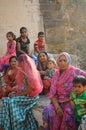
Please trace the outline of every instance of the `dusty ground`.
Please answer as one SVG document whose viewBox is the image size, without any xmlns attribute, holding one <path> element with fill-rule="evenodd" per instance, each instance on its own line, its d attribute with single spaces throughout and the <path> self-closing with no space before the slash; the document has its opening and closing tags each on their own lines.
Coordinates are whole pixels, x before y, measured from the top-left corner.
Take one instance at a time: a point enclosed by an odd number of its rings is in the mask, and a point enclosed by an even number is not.
<svg viewBox="0 0 86 130">
<path fill-rule="evenodd" d="M 41 95 L 39 99 L 39 101 L 35 107 L 33 108 L 33 112 L 35 117 L 37 121 L 39 126 L 39 130 L 43 130 L 43 127 L 41 126 L 43 126 L 42 113 L 44 107 L 48 104 L 49 104 L 50 100 L 49 102 L 48 96 L 42 95 Z"/>
</svg>

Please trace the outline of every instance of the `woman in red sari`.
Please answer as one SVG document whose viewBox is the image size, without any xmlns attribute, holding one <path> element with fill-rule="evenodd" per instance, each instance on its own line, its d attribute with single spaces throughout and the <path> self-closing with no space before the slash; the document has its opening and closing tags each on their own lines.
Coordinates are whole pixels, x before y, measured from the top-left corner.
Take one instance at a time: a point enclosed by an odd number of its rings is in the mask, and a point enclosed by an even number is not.
<svg viewBox="0 0 86 130">
<path fill-rule="evenodd" d="M 14 94 L 16 83 L 16 77 L 18 69 L 17 68 L 17 60 L 16 56 L 12 56 L 11 58 L 10 56 L 9 62 L 10 66 L 5 72 L 4 81 L 6 85 L 5 87 L 1 88 L 0 89 L 2 90 L 0 90 L 2 94 L 2 96 L 12 96 L 10 95 Z"/>
</svg>

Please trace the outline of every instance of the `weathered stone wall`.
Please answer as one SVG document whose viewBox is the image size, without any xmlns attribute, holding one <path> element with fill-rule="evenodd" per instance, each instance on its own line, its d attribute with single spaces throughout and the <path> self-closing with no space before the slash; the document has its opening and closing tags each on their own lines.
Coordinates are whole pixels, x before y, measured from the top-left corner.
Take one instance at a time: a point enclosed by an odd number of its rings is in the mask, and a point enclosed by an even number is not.
<svg viewBox="0 0 86 130">
<path fill-rule="evenodd" d="M 40 7 L 39 0 L 0 0 L 0 55 L 4 54 L 6 50 L 6 41 L 7 41 L 6 37 L 6 33 L 9 31 L 13 31 L 16 35 L 18 37 L 20 35 L 19 32 L 20 27 L 25 26 L 29 29 L 28 30 L 29 37 L 31 41 L 31 51 L 33 48 L 33 43 L 37 38 L 37 34 L 39 31 L 43 31 L 43 22 L 42 17 L 40 11 Z"/>
<path fill-rule="evenodd" d="M 85 62 L 86 58 L 86 54 L 85 50 L 86 46 L 86 13 L 85 15 L 86 9 L 86 0 L 13 0 L 0 0 L 0 55 L 4 54 L 6 49 L 6 41 L 7 41 L 5 36 L 8 31 L 13 31 L 16 35 L 18 38 L 19 34 L 19 30 L 21 26 L 26 26 L 28 29 L 29 37 L 31 41 L 31 52 L 33 49 L 33 44 L 37 37 L 37 33 L 40 31 L 45 31 L 46 37 L 45 39 L 47 44 L 47 50 L 52 53 L 58 53 L 62 51 L 66 51 L 70 53 L 70 54 L 74 56 L 74 59 L 73 59 L 77 67 L 79 64 L 81 68 L 86 69 L 86 64 Z"/>
<path fill-rule="evenodd" d="M 41 8 L 42 13 L 44 17 L 43 17 L 46 36 L 46 38 L 47 48 L 49 52 L 58 53 L 62 51 L 66 51 L 73 55 L 73 59 L 77 67 L 79 64 L 82 69 L 86 69 L 86 62 L 85 64 L 86 58 L 86 54 L 85 50 L 86 46 L 86 0 L 40 0 Z"/>
</svg>

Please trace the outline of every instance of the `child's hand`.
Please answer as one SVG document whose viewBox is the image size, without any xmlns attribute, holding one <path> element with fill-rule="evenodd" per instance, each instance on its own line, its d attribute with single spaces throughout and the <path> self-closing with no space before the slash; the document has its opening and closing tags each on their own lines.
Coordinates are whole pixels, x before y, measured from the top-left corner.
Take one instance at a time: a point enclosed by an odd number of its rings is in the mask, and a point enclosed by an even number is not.
<svg viewBox="0 0 86 130">
<path fill-rule="evenodd" d="M 46 71 L 40 71 L 41 76 L 42 75 L 46 75 Z"/>
<path fill-rule="evenodd" d="M 52 79 L 47 76 L 45 76 L 44 79 Z"/>
</svg>

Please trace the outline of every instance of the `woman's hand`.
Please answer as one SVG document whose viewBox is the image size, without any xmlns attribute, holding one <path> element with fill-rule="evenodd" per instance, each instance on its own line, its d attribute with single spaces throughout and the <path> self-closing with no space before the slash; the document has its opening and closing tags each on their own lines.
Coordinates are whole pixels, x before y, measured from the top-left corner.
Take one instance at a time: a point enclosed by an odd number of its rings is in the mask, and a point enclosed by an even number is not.
<svg viewBox="0 0 86 130">
<path fill-rule="evenodd" d="M 12 92 L 16 92 L 16 86 L 15 86 L 13 87 L 12 88 Z"/>
<path fill-rule="evenodd" d="M 55 109 L 56 113 L 59 117 L 62 117 L 63 116 L 63 112 L 60 106 L 56 97 L 54 96 L 51 100 L 51 102 L 53 105 Z"/>
<path fill-rule="evenodd" d="M 64 116 L 63 115 L 63 112 L 60 106 L 56 109 L 56 114 L 60 117 Z"/>
<path fill-rule="evenodd" d="M 16 96 L 16 93 L 15 92 L 11 92 L 8 94 L 8 98 L 9 96 L 11 98 Z"/>
</svg>

